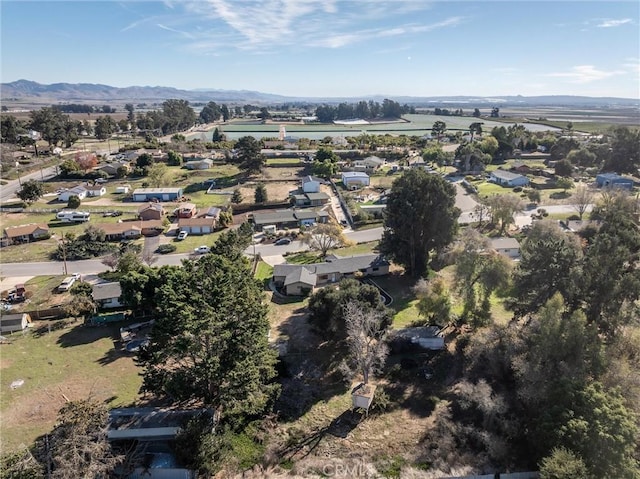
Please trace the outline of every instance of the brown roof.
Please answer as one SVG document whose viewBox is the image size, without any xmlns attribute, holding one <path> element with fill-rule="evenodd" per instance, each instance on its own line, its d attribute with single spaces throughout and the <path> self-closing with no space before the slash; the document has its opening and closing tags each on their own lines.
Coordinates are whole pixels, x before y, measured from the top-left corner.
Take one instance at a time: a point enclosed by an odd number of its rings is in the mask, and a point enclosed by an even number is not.
<svg viewBox="0 0 640 479">
<path fill-rule="evenodd" d="M 138 209 L 138 213 L 140 213 L 147 210 L 147 209 L 151 209 L 156 210 L 162 212 L 164 211 L 163 208 L 162 204 L 158 203 L 146 203 L 148 204 L 141 205 Z"/>
<path fill-rule="evenodd" d="M 182 203 L 179 205 L 179 209 L 182 210 L 190 211 L 196 209 L 196 205 L 192 203 Z"/>
<path fill-rule="evenodd" d="M 127 231 L 134 230 L 141 232 L 140 222 L 125 222 L 121 223 L 108 223 L 96 224 L 95 227 L 99 229 L 104 231 L 107 235 L 122 234 Z"/>
<path fill-rule="evenodd" d="M 7 227 L 5 230 L 5 235 L 9 238 L 13 238 L 27 235 L 31 235 L 39 229 L 41 229 L 48 233 L 49 229 L 48 226 L 44 224 L 30 224 L 26 225 L 23 225 L 11 227 Z"/>
<path fill-rule="evenodd" d="M 106 189 L 103 185 L 94 185 L 90 186 L 85 186 L 85 189 L 89 191 L 100 191 L 103 189 L 107 190 Z"/>
<path fill-rule="evenodd" d="M 215 226 L 215 218 L 199 217 L 201 218 L 180 218 L 178 221 L 178 227 L 190 226 L 188 227 L 197 226 Z"/>
</svg>

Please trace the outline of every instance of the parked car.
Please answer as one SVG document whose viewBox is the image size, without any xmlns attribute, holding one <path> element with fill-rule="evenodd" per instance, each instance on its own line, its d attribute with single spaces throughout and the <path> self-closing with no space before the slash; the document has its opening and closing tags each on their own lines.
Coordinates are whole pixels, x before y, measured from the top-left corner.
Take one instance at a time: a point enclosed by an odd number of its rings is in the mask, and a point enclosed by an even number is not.
<svg viewBox="0 0 640 479">
<path fill-rule="evenodd" d="M 291 239 L 289 238 L 282 238 L 275 241 L 274 245 L 288 245 L 291 243 Z"/>
<path fill-rule="evenodd" d="M 140 349 L 143 348 L 147 347 L 149 343 L 149 339 L 136 339 L 131 341 L 126 344 L 125 349 L 126 351 L 131 353 L 135 353 L 139 352 Z"/>
<path fill-rule="evenodd" d="M 194 252 L 197 254 L 205 254 L 210 252 L 210 248 L 208 246 L 204 245 L 203 245 L 196 248 L 195 248 Z"/>
<path fill-rule="evenodd" d="M 180 231 L 176 239 L 180 241 L 186 239 L 188 235 L 188 232 L 186 231 Z"/>
</svg>

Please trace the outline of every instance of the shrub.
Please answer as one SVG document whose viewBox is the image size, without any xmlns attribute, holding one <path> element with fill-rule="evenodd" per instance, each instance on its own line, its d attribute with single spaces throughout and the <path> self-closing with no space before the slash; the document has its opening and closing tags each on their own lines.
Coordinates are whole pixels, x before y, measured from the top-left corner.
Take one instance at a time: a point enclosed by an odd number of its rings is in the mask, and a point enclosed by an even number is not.
<svg viewBox="0 0 640 479">
<path fill-rule="evenodd" d="M 177 247 L 173 244 L 162 244 L 161 246 L 160 244 L 156 250 L 157 253 L 162 254 L 167 254 L 176 251 Z"/>
</svg>

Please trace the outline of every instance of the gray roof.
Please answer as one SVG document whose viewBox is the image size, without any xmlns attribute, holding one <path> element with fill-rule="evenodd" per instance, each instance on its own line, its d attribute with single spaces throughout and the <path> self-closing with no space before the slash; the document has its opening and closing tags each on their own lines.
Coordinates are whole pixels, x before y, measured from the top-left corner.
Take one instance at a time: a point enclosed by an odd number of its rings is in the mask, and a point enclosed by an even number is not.
<svg viewBox="0 0 640 479">
<path fill-rule="evenodd" d="M 101 283 L 93 285 L 92 298 L 97 301 L 108 299 L 117 298 L 121 296 L 122 292 L 121 287 L 119 282 L 110 282 L 106 283 Z"/>
<path fill-rule="evenodd" d="M 343 178 L 369 178 L 369 175 L 363 172 L 343 172 L 342 175 Z"/>
<path fill-rule="evenodd" d="M 330 197 L 329 195 L 323 192 L 319 192 L 317 193 L 306 193 L 306 197 L 311 201 L 316 200 L 329 199 Z"/>
<path fill-rule="evenodd" d="M 318 182 L 319 184 L 320 180 L 319 179 L 312 176 L 306 176 L 302 179 L 302 183 L 314 182 Z"/>
<path fill-rule="evenodd" d="M 526 176 L 520 174 L 498 169 L 499 170 L 496 170 L 491 173 L 494 177 L 499 178 L 503 180 L 508 181 L 518 178 L 526 178 Z"/>
<path fill-rule="evenodd" d="M 326 262 L 303 265 L 282 264 L 274 266 L 273 277 L 285 277 L 285 285 L 300 281 L 304 276 L 306 282 L 314 277 L 312 284 L 316 285 L 315 275 L 337 273 L 348 274 L 374 266 L 380 265 L 384 266 L 390 264 L 382 256 L 374 254 L 365 254 L 346 257 L 332 256 L 328 256 Z M 300 270 L 306 270 L 308 274 L 314 276 L 308 276 Z M 298 280 L 293 281 L 294 277 Z"/>
<path fill-rule="evenodd" d="M 216 207 L 211 207 L 207 210 L 206 215 L 208 217 L 212 217 L 217 218 L 220 214 L 222 210 L 220 208 Z"/>
<path fill-rule="evenodd" d="M 296 218 L 293 210 L 280 210 L 280 211 L 260 213 L 254 213 L 253 219 L 256 224 L 266 224 L 288 222 L 295 222 Z"/>
<path fill-rule="evenodd" d="M 133 193 L 134 195 L 143 194 L 182 194 L 182 188 L 136 188 Z"/>
<path fill-rule="evenodd" d="M 286 275 L 284 283 L 285 286 L 292 284 L 299 283 L 310 284 L 308 285 L 315 286 L 316 284 L 317 278 L 315 274 L 310 271 L 306 268 L 302 267 L 303 268 L 297 268 L 291 271 Z"/>
<path fill-rule="evenodd" d="M 295 217 L 299 220 L 317 219 L 318 215 L 316 211 L 305 210 L 303 211 L 296 211 L 295 213 Z"/>
<path fill-rule="evenodd" d="M 504 237 L 500 237 L 496 238 L 493 238 L 490 240 L 491 244 L 494 249 L 514 249 L 520 247 L 519 243 L 516 238 Z"/>
</svg>

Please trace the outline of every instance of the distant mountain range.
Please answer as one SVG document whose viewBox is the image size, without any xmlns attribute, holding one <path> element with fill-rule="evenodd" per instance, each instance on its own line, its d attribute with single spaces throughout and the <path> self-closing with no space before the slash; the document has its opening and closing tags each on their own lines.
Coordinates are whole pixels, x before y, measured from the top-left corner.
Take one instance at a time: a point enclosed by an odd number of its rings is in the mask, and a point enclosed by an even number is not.
<svg viewBox="0 0 640 479">
<path fill-rule="evenodd" d="M 206 102 L 210 101 L 236 103 L 270 104 L 292 102 L 327 103 L 352 102 L 367 100 L 381 101 L 387 98 L 405 104 L 428 106 L 440 106 L 472 108 L 478 106 L 558 106 L 581 107 L 639 107 L 640 99 L 605 97 L 593 97 L 562 95 L 552 96 L 498 96 L 492 97 L 470 96 L 444 96 L 430 97 L 375 95 L 356 97 L 303 97 L 285 96 L 245 90 L 229 90 L 209 89 L 183 90 L 170 87 L 154 86 L 134 86 L 122 88 L 99 84 L 79 83 L 58 83 L 47 85 L 27 80 L 19 80 L 13 82 L 0 84 L 0 96 L 3 102 L 19 101 L 23 102 L 30 101 L 40 103 L 82 103 L 107 101 L 130 102 L 161 102 L 167 99 L 182 99 L 194 102 Z"/>
</svg>

